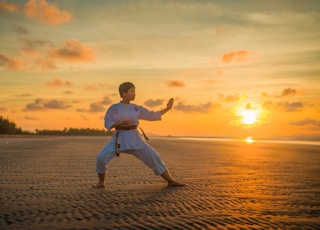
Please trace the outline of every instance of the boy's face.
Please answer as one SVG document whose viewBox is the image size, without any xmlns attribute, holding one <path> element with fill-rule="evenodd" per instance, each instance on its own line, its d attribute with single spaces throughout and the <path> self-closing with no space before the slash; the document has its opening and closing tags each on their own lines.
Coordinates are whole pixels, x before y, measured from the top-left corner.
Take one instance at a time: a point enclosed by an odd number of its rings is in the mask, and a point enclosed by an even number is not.
<svg viewBox="0 0 320 230">
<path fill-rule="evenodd" d="M 123 98 L 128 100 L 133 101 L 135 98 L 135 94 L 136 96 L 135 92 L 135 88 L 133 87 L 132 87 L 128 90 L 129 91 L 125 93 L 124 91 L 123 96 Z"/>
</svg>

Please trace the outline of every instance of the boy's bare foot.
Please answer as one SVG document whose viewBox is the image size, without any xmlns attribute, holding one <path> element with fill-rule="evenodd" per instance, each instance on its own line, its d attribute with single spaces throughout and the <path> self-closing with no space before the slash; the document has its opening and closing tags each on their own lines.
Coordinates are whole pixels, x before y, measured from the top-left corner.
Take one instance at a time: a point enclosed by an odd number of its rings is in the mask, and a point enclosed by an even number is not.
<svg viewBox="0 0 320 230">
<path fill-rule="evenodd" d="M 171 181 L 173 182 L 168 182 L 168 186 L 171 187 L 171 186 L 174 187 L 172 186 L 181 187 L 186 186 L 186 184 L 175 181 Z"/>
<path fill-rule="evenodd" d="M 96 183 L 98 184 L 95 184 L 91 187 L 93 188 L 98 189 L 106 187 L 103 185 L 105 184 Z"/>
</svg>

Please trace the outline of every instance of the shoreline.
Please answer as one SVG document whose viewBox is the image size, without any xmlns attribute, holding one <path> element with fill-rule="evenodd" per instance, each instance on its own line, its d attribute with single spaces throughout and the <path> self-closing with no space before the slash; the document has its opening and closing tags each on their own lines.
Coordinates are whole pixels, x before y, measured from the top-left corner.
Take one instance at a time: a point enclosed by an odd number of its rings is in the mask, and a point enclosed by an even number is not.
<svg viewBox="0 0 320 230">
<path fill-rule="evenodd" d="M 195 136 L 162 136 L 158 135 L 152 136 L 153 135 L 148 135 L 151 139 L 174 140 L 200 141 L 217 142 L 242 142 L 250 144 L 258 143 L 281 144 L 287 144 L 310 145 L 320 145 L 320 139 L 305 139 L 283 138 L 274 139 L 270 138 L 260 138 L 246 137 L 242 138 L 238 137 L 217 137 Z M 9 138 L 78 138 L 98 138 L 100 137 L 111 138 L 112 135 L 4 135 L 0 135 L 0 139 Z"/>
</svg>

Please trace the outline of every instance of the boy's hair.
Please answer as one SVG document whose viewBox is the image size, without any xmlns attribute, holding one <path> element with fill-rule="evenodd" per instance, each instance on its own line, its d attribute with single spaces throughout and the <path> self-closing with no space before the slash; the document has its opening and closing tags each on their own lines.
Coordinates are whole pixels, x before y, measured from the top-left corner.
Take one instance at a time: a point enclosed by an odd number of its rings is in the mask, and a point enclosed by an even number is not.
<svg viewBox="0 0 320 230">
<path fill-rule="evenodd" d="M 130 82 L 122 82 L 124 83 L 120 84 L 119 88 L 119 92 L 121 99 L 122 97 L 122 93 L 127 93 L 129 89 L 133 87 L 134 88 L 135 88 L 134 84 Z"/>
</svg>

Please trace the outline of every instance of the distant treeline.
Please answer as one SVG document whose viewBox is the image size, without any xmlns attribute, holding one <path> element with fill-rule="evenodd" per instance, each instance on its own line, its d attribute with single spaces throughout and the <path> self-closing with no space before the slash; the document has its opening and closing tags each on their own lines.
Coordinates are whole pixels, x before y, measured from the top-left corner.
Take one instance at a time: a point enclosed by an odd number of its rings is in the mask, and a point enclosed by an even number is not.
<svg viewBox="0 0 320 230">
<path fill-rule="evenodd" d="M 102 129 L 83 128 L 68 128 L 70 129 L 65 128 L 64 130 L 40 130 L 36 129 L 36 131 L 35 135 L 63 135 L 69 136 L 67 135 L 74 136 L 98 136 L 103 135 L 101 136 L 108 135 L 112 135 L 112 132 L 109 132 Z"/>
<path fill-rule="evenodd" d="M 10 121 L 9 120 L 4 118 L 1 115 L 0 118 L 0 134 L 8 134 L 12 135 L 19 134 L 27 134 L 30 132 L 23 132 L 21 128 L 17 127 L 15 123 Z"/>
<path fill-rule="evenodd" d="M 28 131 L 24 131 L 13 122 L 0 116 L 0 134 L 13 135 L 64 135 L 68 136 L 66 135 L 90 136 L 111 135 L 112 135 L 112 132 L 103 129 L 81 128 L 65 128 L 62 130 L 40 130 L 36 129 L 35 133 L 30 132 Z"/>
</svg>

